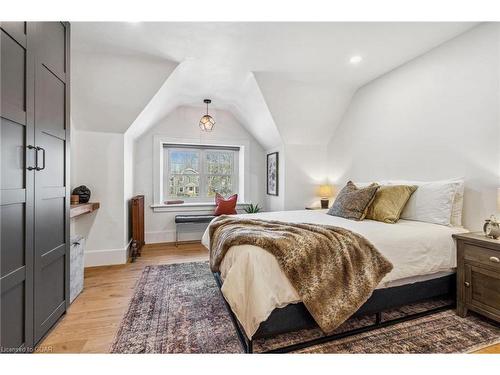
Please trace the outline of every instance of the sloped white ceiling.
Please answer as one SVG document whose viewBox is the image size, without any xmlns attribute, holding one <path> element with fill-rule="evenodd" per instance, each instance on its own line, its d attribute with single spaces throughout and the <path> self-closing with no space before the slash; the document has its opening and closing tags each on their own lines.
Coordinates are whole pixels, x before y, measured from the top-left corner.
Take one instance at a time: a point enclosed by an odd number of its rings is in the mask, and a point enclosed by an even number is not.
<svg viewBox="0 0 500 375">
<path fill-rule="evenodd" d="M 275 121 L 284 144 L 327 144 L 349 103 L 354 91 L 354 87 L 343 87 L 330 82 L 313 82 L 301 81 L 293 74 L 256 73 L 257 81 Z"/>
<path fill-rule="evenodd" d="M 473 27 L 473 23 L 130 23 L 73 23 L 73 48 L 86 51 L 81 63 L 76 62 L 75 101 L 81 102 L 81 110 L 74 112 L 77 127 L 87 127 L 104 131 L 127 131 L 139 135 L 179 105 L 201 105 L 204 97 L 212 98 L 214 107 L 230 110 L 266 149 L 280 142 L 295 143 L 323 144 L 328 141 L 355 90 L 371 80 Z M 119 74 L 112 68 L 99 74 L 87 67 L 87 59 L 94 61 L 93 65 L 99 66 L 103 58 L 100 50 L 116 56 L 116 51 L 128 53 L 110 59 L 127 60 Z M 349 64 L 349 58 L 355 54 L 363 57 L 363 61 L 355 66 Z M 103 81 L 108 73 L 118 87 L 111 89 Z M 87 105 L 97 109 L 100 114 L 84 114 Z"/>
<path fill-rule="evenodd" d="M 153 56 L 134 53 L 122 48 L 109 49 L 79 44 L 77 39 L 72 45 L 71 62 L 71 85 L 72 123 L 78 129 L 94 131 L 124 133 L 158 90 L 162 84 L 176 67 L 177 63 Z"/>
<path fill-rule="evenodd" d="M 257 140 L 265 148 L 273 147 L 280 143 L 280 138 L 279 134 L 252 73 L 245 71 L 226 69 L 222 70 L 207 64 L 201 64 L 189 59 L 181 63 L 168 78 L 130 127 L 128 134 L 136 138 L 169 114 L 175 108 L 182 105 L 200 106 L 200 116 L 205 113 L 206 108 L 202 98 L 210 98 L 214 103 L 209 106 L 209 110 L 215 108 L 227 110 L 233 113 L 238 120 Z M 192 125 L 198 127 L 197 123 Z"/>
</svg>

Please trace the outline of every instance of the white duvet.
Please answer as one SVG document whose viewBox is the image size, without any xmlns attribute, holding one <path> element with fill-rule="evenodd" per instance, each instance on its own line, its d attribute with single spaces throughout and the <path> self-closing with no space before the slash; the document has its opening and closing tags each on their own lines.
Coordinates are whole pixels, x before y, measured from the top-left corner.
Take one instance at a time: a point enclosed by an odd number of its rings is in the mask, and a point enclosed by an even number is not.
<svg viewBox="0 0 500 375">
<path fill-rule="evenodd" d="M 451 236 L 455 233 L 466 232 L 463 228 L 438 225 L 415 221 L 401 220 L 396 224 L 388 224 L 370 220 L 355 221 L 327 215 L 325 210 L 300 210 L 262 213 L 238 216 L 296 223 L 298 222 L 339 226 L 360 234 L 369 240 L 395 267 L 381 282 L 379 288 L 409 283 L 424 279 L 425 276 L 449 271 L 456 267 L 455 244 Z M 280 268 L 275 258 L 262 248 L 251 245 L 242 245 L 231 247 L 222 262 L 220 269 L 223 280 L 222 293 L 240 322 L 248 337 L 252 337 L 260 325 L 275 308 L 283 307 L 291 303 L 301 302 L 299 296 Z M 207 228 L 201 241 L 205 247 L 209 248 L 209 233 Z"/>
</svg>

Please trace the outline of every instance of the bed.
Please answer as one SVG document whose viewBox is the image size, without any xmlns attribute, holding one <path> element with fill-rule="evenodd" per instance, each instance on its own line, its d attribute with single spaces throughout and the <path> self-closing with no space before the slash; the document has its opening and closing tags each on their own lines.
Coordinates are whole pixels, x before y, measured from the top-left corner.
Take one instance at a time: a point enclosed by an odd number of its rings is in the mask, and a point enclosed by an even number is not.
<svg viewBox="0 0 500 375">
<path fill-rule="evenodd" d="M 454 270 L 456 266 L 455 245 L 451 234 L 467 232 L 464 228 L 446 226 L 415 221 L 401 220 L 396 224 L 387 224 L 371 220 L 355 221 L 327 215 L 325 210 L 300 210 L 251 214 L 243 217 L 297 223 L 307 223 L 339 226 L 360 234 L 369 240 L 394 266 L 393 270 L 381 281 L 373 295 L 360 310 L 365 313 L 377 313 L 396 304 L 412 303 L 419 299 L 454 293 Z M 252 352 L 252 339 L 304 328 L 313 324 L 297 293 L 281 270 L 275 258 L 264 249 L 251 245 L 232 246 L 221 263 L 220 272 L 215 276 L 244 346 L 245 351 Z M 209 248 L 209 233 L 208 228 L 202 239 L 203 246 Z"/>
</svg>

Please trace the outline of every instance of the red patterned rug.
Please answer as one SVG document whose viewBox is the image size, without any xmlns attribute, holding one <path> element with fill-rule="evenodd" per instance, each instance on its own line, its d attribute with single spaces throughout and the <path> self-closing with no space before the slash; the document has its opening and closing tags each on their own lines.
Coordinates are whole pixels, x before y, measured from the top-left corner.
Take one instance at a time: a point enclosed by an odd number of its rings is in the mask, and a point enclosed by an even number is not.
<svg viewBox="0 0 500 375">
<path fill-rule="evenodd" d="M 124 317 L 110 351 L 114 353 L 241 353 L 242 350 L 222 297 L 209 269 L 208 262 L 195 262 L 146 267 L 136 286 L 128 311 Z M 308 348 L 300 351 L 304 353 L 467 353 L 500 342 L 500 329 L 498 325 L 489 320 L 472 314 L 466 318 L 460 318 L 450 309 L 435 314 Z M 254 344 L 254 352 L 260 352 L 321 336 L 321 331 L 312 329 L 297 332 L 265 340 L 257 340 Z M 391 318 L 433 307 L 444 301 L 434 301 L 429 303 L 413 305 L 384 313 L 384 317 Z M 338 331 L 360 327 L 373 322 L 373 316 L 350 319 L 341 326 Z"/>
</svg>

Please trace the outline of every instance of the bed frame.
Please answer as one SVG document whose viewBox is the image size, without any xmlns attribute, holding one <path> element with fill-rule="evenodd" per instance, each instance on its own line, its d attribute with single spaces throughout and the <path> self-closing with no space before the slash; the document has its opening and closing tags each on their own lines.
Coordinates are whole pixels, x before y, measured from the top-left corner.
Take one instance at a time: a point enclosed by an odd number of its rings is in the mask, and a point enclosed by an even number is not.
<svg viewBox="0 0 500 375">
<path fill-rule="evenodd" d="M 370 325 L 335 334 L 323 336 L 310 340 L 270 350 L 264 353 L 287 353 L 323 343 L 362 333 L 414 319 L 455 307 L 456 283 L 456 274 L 452 274 L 438 278 L 406 285 L 374 290 L 372 295 L 353 316 L 375 314 L 375 323 Z M 270 337 L 289 332 L 318 327 L 316 323 L 306 308 L 303 303 L 290 304 L 283 308 L 276 308 L 270 315 L 266 321 L 262 322 L 252 339 L 248 338 L 229 305 L 222 294 L 221 288 L 223 283 L 219 272 L 213 274 L 235 328 L 240 342 L 245 353 L 253 353 L 253 340 Z M 451 298 L 452 303 L 394 319 L 382 321 L 382 312 L 413 303 L 420 302 L 435 298 Z"/>
</svg>

